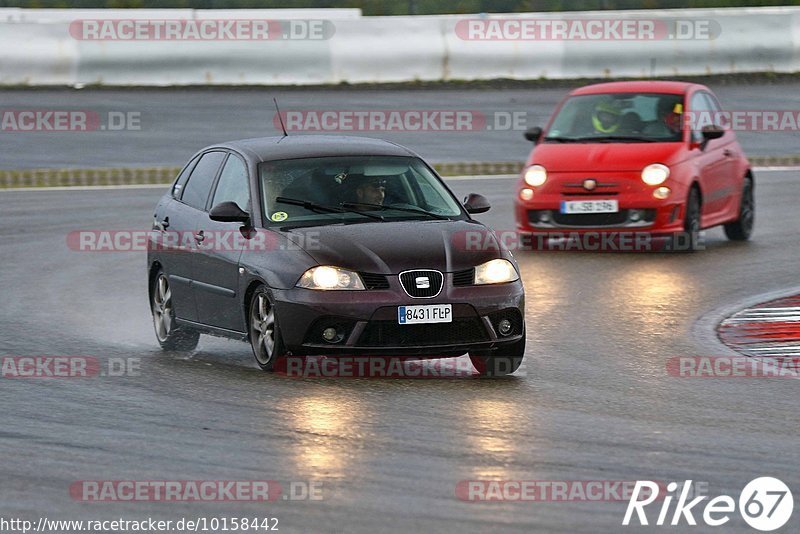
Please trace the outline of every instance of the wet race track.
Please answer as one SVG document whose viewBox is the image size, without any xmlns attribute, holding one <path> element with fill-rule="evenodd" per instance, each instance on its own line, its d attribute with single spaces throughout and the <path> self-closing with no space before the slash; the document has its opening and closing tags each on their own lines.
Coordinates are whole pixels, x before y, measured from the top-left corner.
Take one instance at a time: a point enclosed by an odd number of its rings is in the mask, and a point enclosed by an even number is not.
<svg viewBox="0 0 800 534">
<path fill-rule="evenodd" d="M 3 515 L 30 519 L 276 517 L 283 532 L 476 531 L 619 532 L 627 502 L 465 502 L 456 496 L 459 480 L 618 481 L 701 481 L 712 495 L 737 495 L 756 476 L 779 476 L 789 487 L 800 488 L 797 380 L 677 378 L 666 371 L 671 357 L 729 354 L 713 337 L 714 322 L 750 297 L 797 286 L 800 214 L 797 171 L 756 171 L 758 223 L 752 243 L 730 244 L 719 229 L 706 232 L 706 250 L 693 255 L 556 252 L 516 252 L 527 293 L 528 348 L 525 363 L 515 377 L 499 380 L 463 378 L 418 380 L 353 378 L 305 379 L 266 374 L 257 369 L 248 344 L 205 337 L 192 355 L 160 352 L 153 334 L 147 300 L 144 252 L 86 253 L 68 249 L 65 235 L 74 230 L 148 229 L 161 188 L 0 193 L 0 243 L 3 253 L 0 352 L 4 355 L 84 355 L 98 358 L 102 370 L 118 359 L 141 359 L 137 376 L 39 380 L 1 379 L 0 394 L 3 416 L 0 439 Z M 160 126 L 155 156 L 143 131 L 128 152 L 125 138 L 98 134 L 98 153 L 91 151 L 91 137 L 45 134 L 36 150 L 13 137 L 5 167 L 96 166 L 119 164 L 176 164 L 220 133 L 223 138 L 238 137 L 231 122 L 191 135 L 194 116 L 184 128 Z M 70 495 L 70 484 L 83 480 L 261 480 L 322 482 L 322 500 L 259 502 L 81 502 Z M 512 178 L 449 180 L 459 197 L 474 191 L 487 195 L 494 209 L 478 218 L 499 230 L 512 230 Z M 483 157 L 480 137 L 472 133 L 461 146 L 451 136 L 442 150 L 433 140 L 423 155 L 433 160 L 522 159 L 529 146 L 511 131 L 513 143 L 495 158 Z M 748 530 L 742 518 L 735 514 L 725 530 Z M 164 146 L 169 134 L 177 139 L 174 150 Z M 234 92 L 219 94 L 221 100 L 239 98 Z M 797 530 L 797 513 L 785 531 Z M 564 91 L 546 90 L 547 99 Z M 747 88 L 726 88 L 741 95 Z"/>
</svg>

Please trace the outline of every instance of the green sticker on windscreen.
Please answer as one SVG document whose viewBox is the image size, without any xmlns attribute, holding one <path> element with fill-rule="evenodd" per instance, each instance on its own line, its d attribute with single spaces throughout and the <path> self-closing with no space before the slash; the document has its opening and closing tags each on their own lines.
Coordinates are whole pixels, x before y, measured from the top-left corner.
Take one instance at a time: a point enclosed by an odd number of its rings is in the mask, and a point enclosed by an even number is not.
<svg viewBox="0 0 800 534">
<path fill-rule="evenodd" d="M 286 212 L 280 211 L 281 212 L 276 212 L 271 216 L 271 220 L 274 222 L 280 222 L 284 221 L 288 219 L 288 215 Z"/>
</svg>

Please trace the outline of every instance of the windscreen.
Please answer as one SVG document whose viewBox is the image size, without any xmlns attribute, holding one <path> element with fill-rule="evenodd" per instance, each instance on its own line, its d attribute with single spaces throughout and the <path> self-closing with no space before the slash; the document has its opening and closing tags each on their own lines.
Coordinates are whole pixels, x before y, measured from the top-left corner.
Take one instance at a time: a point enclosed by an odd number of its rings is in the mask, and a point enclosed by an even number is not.
<svg viewBox="0 0 800 534">
<path fill-rule="evenodd" d="M 545 141 L 558 142 L 589 142 L 595 139 L 608 139 L 626 142 L 676 142 L 682 140 L 683 106 L 683 95 L 647 93 L 619 93 L 575 96 L 568 99 L 560 109 L 545 137 Z"/>
<path fill-rule="evenodd" d="M 420 159 L 411 157 L 365 156 L 359 157 L 326 157 L 275 161 L 262 163 L 259 168 L 264 212 L 268 223 L 294 224 L 352 222 L 367 222 L 371 219 L 363 215 L 378 215 L 386 220 L 397 220 L 423 218 L 464 218 L 464 213 L 460 205 L 435 174 Z"/>
</svg>

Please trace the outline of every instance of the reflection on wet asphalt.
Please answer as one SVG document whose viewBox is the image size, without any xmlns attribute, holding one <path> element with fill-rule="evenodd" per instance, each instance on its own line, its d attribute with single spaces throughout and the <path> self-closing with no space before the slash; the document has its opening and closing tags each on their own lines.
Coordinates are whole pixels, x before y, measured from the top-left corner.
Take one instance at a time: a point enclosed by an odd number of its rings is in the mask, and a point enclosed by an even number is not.
<svg viewBox="0 0 800 534">
<path fill-rule="evenodd" d="M 695 319 L 710 310 L 758 293 L 796 285 L 797 212 L 793 200 L 800 192 L 793 172 L 765 174 L 758 187 L 759 225 L 753 244 L 730 244 L 718 229 L 707 233 L 708 250 L 694 255 L 516 252 L 527 293 L 528 351 L 519 375 L 506 380 L 451 379 L 433 380 L 295 378 L 261 373 L 244 343 L 204 337 L 191 356 L 157 351 L 146 299 L 144 255 L 135 253 L 83 253 L 67 250 L 63 236 L 74 229 L 147 228 L 159 190 L 0 193 L 1 240 L 6 266 L 0 273 L 5 302 L 0 313 L 0 352 L 5 355 L 64 354 L 141 359 L 141 376 L 54 380 L 1 380 L 0 395 L 4 413 L 0 449 L 4 456 L 2 496 L 4 516 L 96 517 L 277 516 L 284 531 L 514 531 L 617 532 L 626 504 L 617 502 L 465 503 L 454 495 L 461 480 L 703 480 L 714 494 L 737 494 L 749 479 L 777 474 L 791 487 L 800 487 L 796 380 L 694 380 L 669 377 L 665 369 L 667 358 L 718 350 L 690 336 Z M 318 502 L 232 503 L 79 503 L 69 498 L 68 485 L 81 480 L 234 480 L 323 481 L 324 499 Z M 494 208 L 481 219 L 499 229 L 513 229 L 510 207 L 512 180 L 452 181 L 459 196 L 474 190 L 487 194 Z M 742 519 L 733 519 L 731 530 L 744 530 Z"/>
</svg>

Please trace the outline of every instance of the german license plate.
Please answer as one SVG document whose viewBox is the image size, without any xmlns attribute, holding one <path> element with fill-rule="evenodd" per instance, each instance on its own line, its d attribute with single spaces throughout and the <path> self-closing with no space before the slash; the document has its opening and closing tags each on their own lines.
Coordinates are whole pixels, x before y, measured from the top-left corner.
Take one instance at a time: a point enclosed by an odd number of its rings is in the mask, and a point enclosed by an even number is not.
<svg viewBox="0 0 800 534">
<path fill-rule="evenodd" d="M 441 305 L 398 306 L 398 320 L 399 324 L 414 324 L 437 323 L 448 323 L 452 322 L 452 304 L 443 304 Z"/>
<path fill-rule="evenodd" d="M 591 200 L 589 201 L 561 201 L 561 214 L 583 214 L 606 213 L 619 213 L 618 200 Z"/>
</svg>

